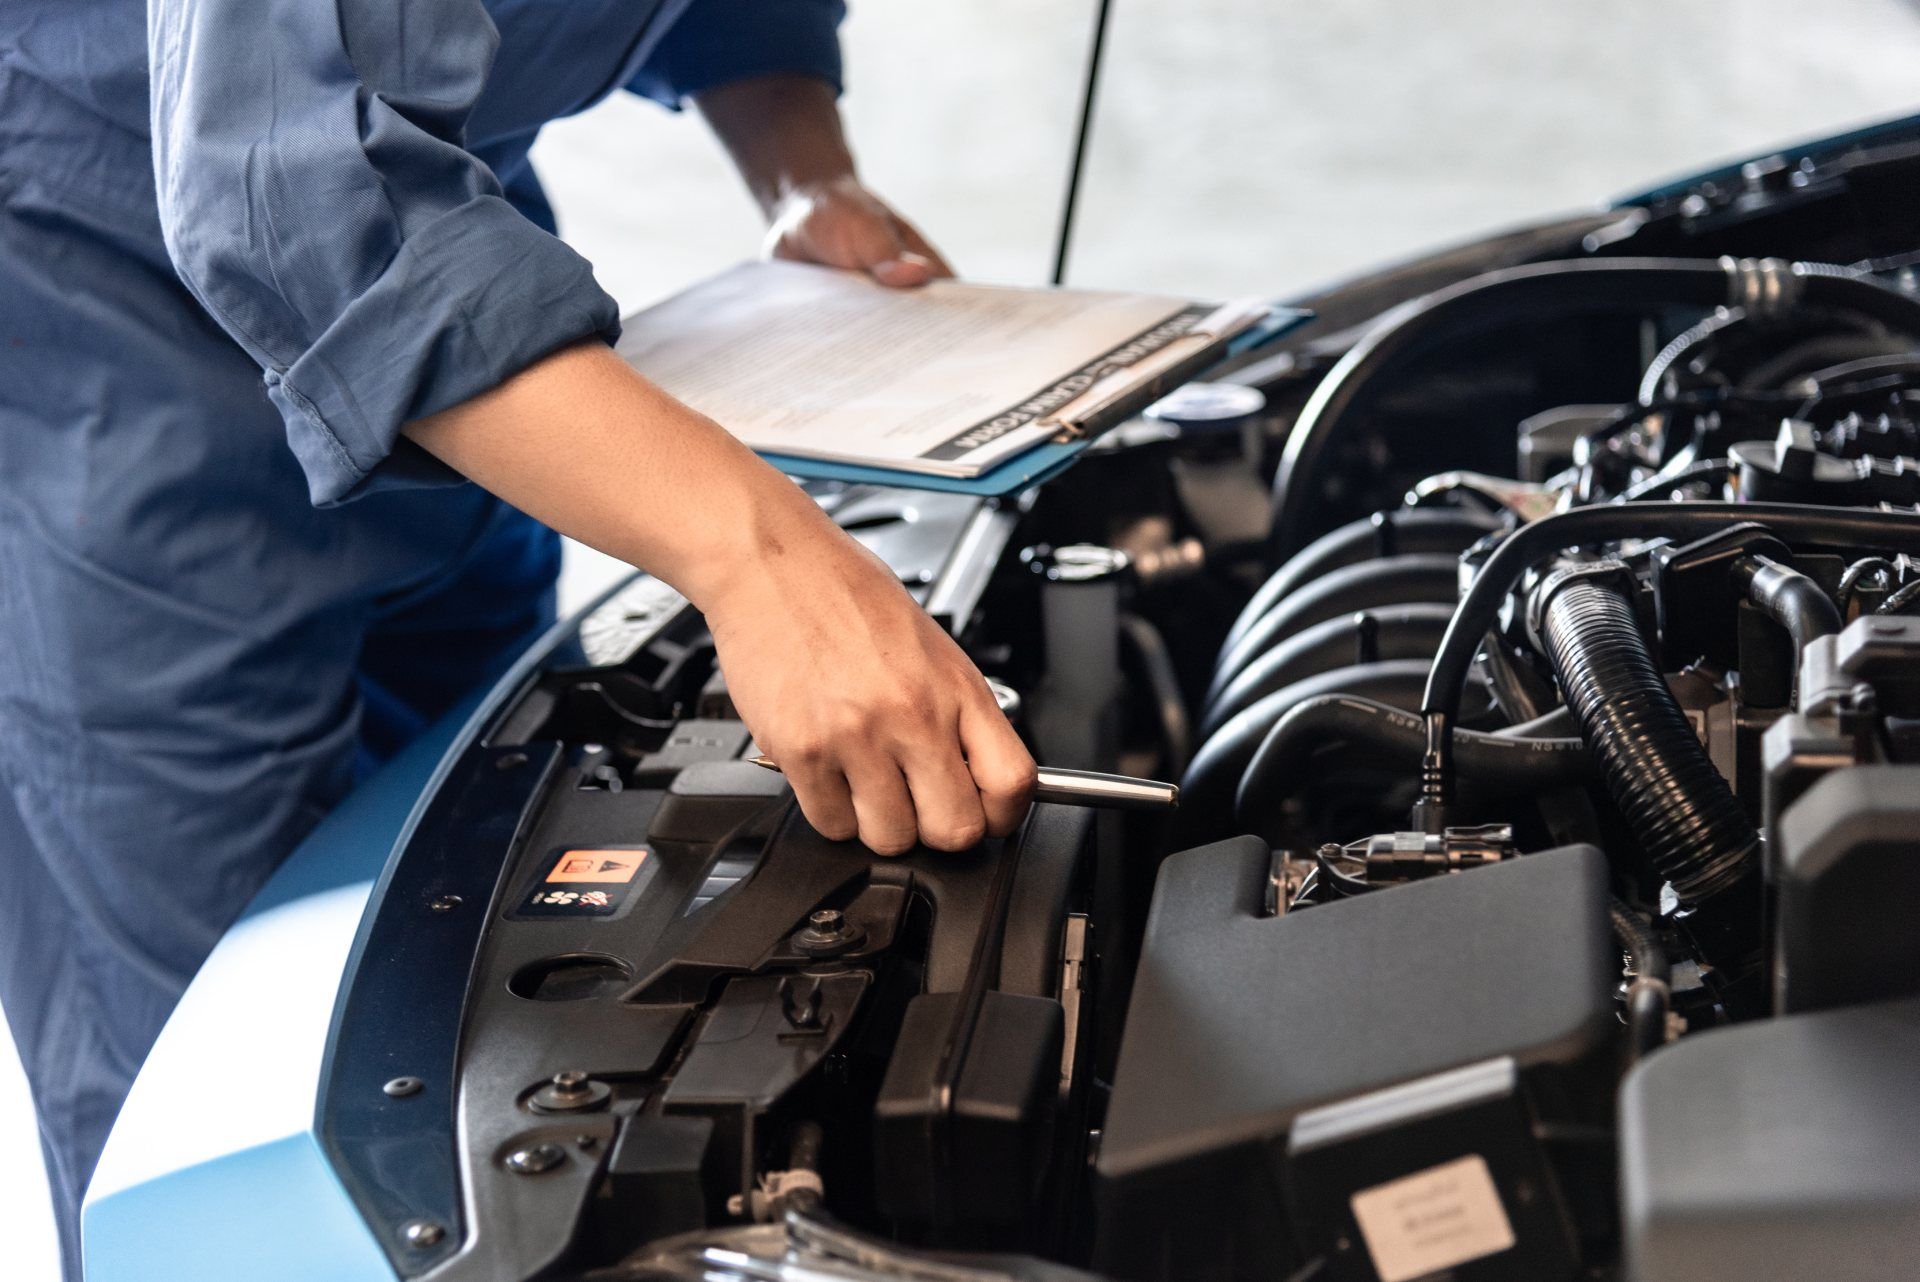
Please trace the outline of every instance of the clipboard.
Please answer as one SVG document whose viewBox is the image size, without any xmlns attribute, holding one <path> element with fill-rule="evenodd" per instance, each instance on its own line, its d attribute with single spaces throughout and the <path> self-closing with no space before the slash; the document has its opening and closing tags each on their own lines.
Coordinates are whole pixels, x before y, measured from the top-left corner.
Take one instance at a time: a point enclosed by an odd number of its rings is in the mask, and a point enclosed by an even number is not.
<svg viewBox="0 0 1920 1282">
<path fill-rule="evenodd" d="M 1079 425 L 1078 435 L 1037 445 L 974 477 L 946 477 L 889 468 L 841 463 L 769 453 L 760 455 L 789 477 L 994 498 L 1009 495 L 1053 479 L 1075 463 L 1081 453 L 1102 434 L 1129 420 L 1174 389 L 1193 380 L 1222 361 L 1246 353 L 1286 333 L 1313 316 L 1309 311 L 1273 306 L 1265 316 L 1222 345 L 1208 346 L 1168 366 L 1156 375 L 1103 403 L 1097 417 Z"/>
</svg>

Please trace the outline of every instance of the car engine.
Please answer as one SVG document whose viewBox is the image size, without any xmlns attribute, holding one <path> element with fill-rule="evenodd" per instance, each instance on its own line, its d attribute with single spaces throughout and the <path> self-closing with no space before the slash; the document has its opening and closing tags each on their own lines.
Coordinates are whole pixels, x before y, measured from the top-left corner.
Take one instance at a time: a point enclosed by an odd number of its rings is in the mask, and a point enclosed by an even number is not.
<svg viewBox="0 0 1920 1282">
<path fill-rule="evenodd" d="M 1900 1278 L 1920 1251 L 1920 454 L 1919 149 L 1870 139 L 1769 157 L 1611 206 L 1433 255 L 1295 301 L 1311 317 L 1100 441 L 1072 471 L 1011 501 L 821 484 L 822 505 L 884 558 L 984 669 L 1044 764 L 1180 780 L 1182 805 L 1168 816 L 1038 806 L 1016 838 L 887 860 L 812 832 L 778 776 L 757 768 L 698 613 L 653 579 L 629 580 L 519 674 L 447 764 L 366 921 L 329 1046 L 317 1134 L 398 1274 L 439 1279 L 1119 1279 L 1128 1282 Z"/>
</svg>

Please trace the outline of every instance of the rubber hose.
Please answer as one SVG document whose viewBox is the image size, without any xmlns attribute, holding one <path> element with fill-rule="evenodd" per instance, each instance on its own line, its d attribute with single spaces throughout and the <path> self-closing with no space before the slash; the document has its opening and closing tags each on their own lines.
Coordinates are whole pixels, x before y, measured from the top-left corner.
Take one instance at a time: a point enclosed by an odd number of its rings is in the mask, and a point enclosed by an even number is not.
<svg viewBox="0 0 1920 1282">
<path fill-rule="evenodd" d="M 1314 753 L 1331 744 L 1355 745 L 1376 754 L 1383 768 L 1415 768 L 1425 745 L 1421 717 L 1373 700 L 1338 693 L 1302 702 L 1275 722 L 1258 747 L 1242 775 L 1235 799 L 1235 815 L 1255 832 L 1265 829 L 1259 820 L 1300 789 Z M 1595 760 L 1584 740 L 1573 737 L 1537 738 L 1529 734 L 1539 726 L 1531 724 L 1495 733 L 1460 731 L 1455 735 L 1459 773 L 1504 795 L 1515 795 L 1588 782 L 1595 777 Z"/>
<path fill-rule="evenodd" d="M 1609 903 L 1609 917 L 1615 938 L 1630 960 L 1634 975 L 1626 994 L 1629 1059 L 1637 1060 L 1666 1042 L 1666 1016 L 1670 1005 L 1671 964 L 1665 950 L 1644 919 L 1616 897 Z"/>
<path fill-rule="evenodd" d="M 1745 871 L 1758 846 L 1757 832 L 1680 710 L 1639 629 L 1631 603 L 1616 583 L 1590 578 L 1565 581 L 1548 597 L 1541 629 L 1548 658 L 1584 740 L 1592 746 L 1613 799 L 1654 872 L 1672 885 L 1683 902 L 1695 903 L 1732 884 Z"/>
<path fill-rule="evenodd" d="M 1543 316 L 1627 309 L 1642 313 L 1675 306 L 1707 308 L 1746 305 L 1753 274 L 1734 261 L 1619 258 L 1548 262 L 1491 272 L 1403 304 L 1386 313 L 1319 384 L 1293 426 L 1274 479 L 1270 547 L 1276 562 L 1291 554 L 1300 544 L 1307 517 L 1307 479 L 1318 475 L 1321 457 L 1362 395 L 1386 375 L 1425 355 L 1432 347 Z M 1920 302 L 1857 273 L 1825 264 L 1787 264 L 1781 284 L 1792 284 L 1796 303 L 1854 311 L 1907 335 L 1920 335 Z"/>
<path fill-rule="evenodd" d="M 1326 574 L 1284 599 L 1220 658 L 1207 692 L 1206 701 L 1210 705 L 1255 658 L 1304 629 L 1332 618 L 1372 608 L 1417 602 L 1453 604 L 1459 596 L 1459 564 L 1456 555 L 1418 554 L 1356 564 Z"/>
<path fill-rule="evenodd" d="M 1786 629 L 1797 652 L 1802 651 L 1815 639 L 1841 631 L 1842 620 L 1836 605 L 1815 582 L 1803 573 L 1758 554 L 1737 559 L 1731 568 L 1735 581 L 1753 604 Z"/>
<path fill-rule="evenodd" d="M 1304 679 L 1265 696 L 1229 720 L 1200 744 L 1181 782 L 1181 804 L 1175 820 L 1189 844 L 1202 839 L 1201 834 L 1224 833 L 1231 817 L 1233 797 L 1243 773 L 1272 726 L 1297 704 L 1327 696 L 1349 692 L 1412 712 L 1425 677 L 1427 662 L 1416 658 L 1339 668 Z"/>
<path fill-rule="evenodd" d="M 1427 602 L 1383 607 L 1328 619 L 1303 629 L 1268 649 L 1239 672 L 1204 711 L 1199 737 L 1203 739 L 1254 702 L 1280 688 L 1332 668 L 1357 663 L 1413 658 L 1432 658 L 1453 612 L 1450 604 Z"/>
<path fill-rule="evenodd" d="M 1910 355 L 1910 344 L 1857 331 L 1809 334 L 1763 361 L 1743 371 L 1737 384 L 1739 388 L 1758 391 L 1782 388 L 1818 368 L 1860 355 L 1863 348 L 1872 348 L 1877 354 Z"/>
<path fill-rule="evenodd" d="M 1920 371 L 1920 356 L 1909 351 L 1901 354 L 1866 356 L 1810 372 L 1797 381 L 1808 385 L 1811 399 L 1817 401 L 1830 387 L 1882 376 L 1912 374 Z"/>
<path fill-rule="evenodd" d="M 1773 503 L 1650 502 L 1582 508 L 1533 521 L 1507 536 L 1477 574 L 1460 603 L 1435 658 L 1421 708 L 1429 720 L 1430 751 L 1436 758 L 1430 771 L 1443 784 L 1447 771 L 1448 743 L 1475 655 L 1510 591 L 1530 567 L 1563 549 L 1629 538 L 1693 539 L 1736 523 L 1758 522 L 1785 542 L 1836 549 L 1855 555 L 1865 552 L 1920 554 L 1920 513 Z"/>
<path fill-rule="evenodd" d="M 1192 737 L 1189 715 L 1169 648 L 1159 629 L 1143 616 L 1123 612 L 1118 619 L 1122 638 L 1130 644 L 1140 659 L 1148 685 L 1153 695 L 1167 758 L 1164 767 L 1169 774 L 1177 775 L 1185 769 L 1191 749 Z"/>
<path fill-rule="evenodd" d="M 1615 937 L 1630 959 L 1636 976 L 1667 982 L 1671 979 L 1670 961 L 1663 947 L 1646 920 L 1618 898 L 1612 898 L 1609 905 L 1609 916 Z"/>
<path fill-rule="evenodd" d="M 1225 655 L 1261 617 L 1304 584 L 1334 570 L 1365 561 L 1405 554 L 1438 553 L 1459 554 L 1486 534 L 1501 528 L 1502 520 L 1493 514 L 1464 508 L 1402 508 L 1381 512 L 1342 526 L 1317 539 L 1280 567 L 1262 584 L 1236 618 L 1220 648 Z"/>
<path fill-rule="evenodd" d="M 1670 985 L 1636 978 L 1628 987 L 1626 1017 L 1628 1029 L 1629 1061 L 1636 1061 L 1663 1045 L 1667 1038 L 1666 1027 L 1670 1001 Z"/>
<path fill-rule="evenodd" d="M 1504 727 L 1495 733 L 1502 738 L 1577 738 L 1577 729 L 1570 711 L 1563 705 L 1559 705 L 1533 719 Z"/>
</svg>

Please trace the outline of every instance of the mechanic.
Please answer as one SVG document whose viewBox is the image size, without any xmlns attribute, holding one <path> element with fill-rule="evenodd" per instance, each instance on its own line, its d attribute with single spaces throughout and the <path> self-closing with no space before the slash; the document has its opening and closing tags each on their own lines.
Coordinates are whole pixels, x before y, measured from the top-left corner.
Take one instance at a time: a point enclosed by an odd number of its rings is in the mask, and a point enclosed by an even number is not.
<svg viewBox="0 0 1920 1282">
<path fill-rule="evenodd" d="M 453 705 L 552 620 L 559 530 L 668 580 L 706 613 L 738 708 L 820 831 L 896 854 L 916 841 L 953 850 L 1012 828 L 1023 814 L 1034 766 L 970 663 L 891 577 L 793 484 L 614 356 L 617 310 L 584 260 L 560 242 L 527 153 L 541 126 L 623 87 L 670 106 L 695 101 L 769 219 L 772 251 L 912 287 L 947 268 L 914 229 L 859 183 L 838 119 L 837 0 L 13 0 L 0 36 L 0 817 L 0 993 L 34 1091 L 70 1275 L 77 1276 L 77 1203 L 133 1074 L 198 963 L 277 864 L 358 777 Z"/>
</svg>

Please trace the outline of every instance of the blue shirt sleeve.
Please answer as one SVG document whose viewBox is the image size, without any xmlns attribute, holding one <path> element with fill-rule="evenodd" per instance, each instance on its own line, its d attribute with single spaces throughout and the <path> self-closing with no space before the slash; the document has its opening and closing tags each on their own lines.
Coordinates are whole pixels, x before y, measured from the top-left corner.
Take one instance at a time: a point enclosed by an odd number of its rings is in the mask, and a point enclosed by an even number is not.
<svg viewBox="0 0 1920 1282">
<path fill-rule="evenodd" d="M 707 89 L 733 81 L 769 74 L 801 74 L 824 80 L 838 92 L 843 88 L 843 68 L 837 30 L 846 13 L 843 0 L 692 0 L 627 86 L 631 91 L 676 109 L 687 99 Z"/>
<path fill-rule="evenodd" d="M 499 36 L 480 0 L 149 0 L 151 119 L 160 217 L 170 257 L 193 294 L 260 365 L 317 505 L 332 505 L 373 488 L 450 482 L 456 477 L 399 434 L 401 425 L 484 392 L 551 351 L 589 335 L 617 336 L 619 313 L 584 259 L 510 207 L 493 172 L 463 147 L 464 124 L 486 81 Z"/>
</svg>

